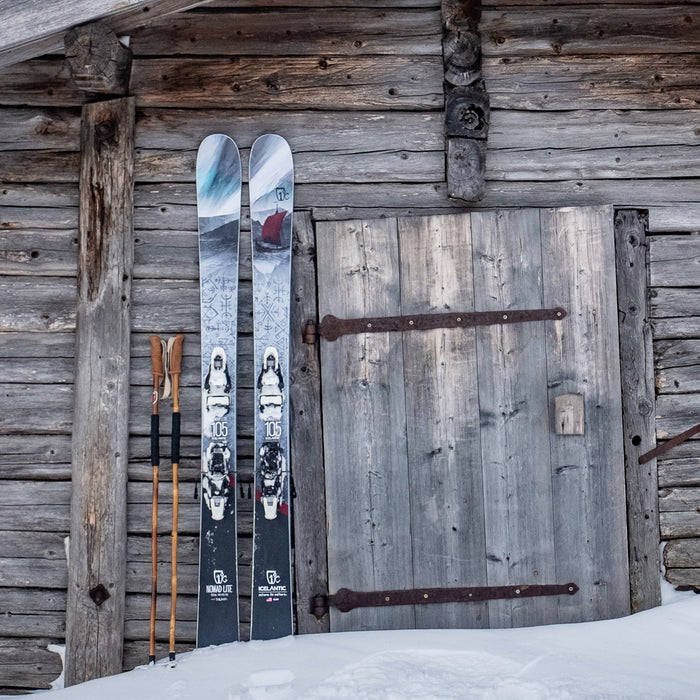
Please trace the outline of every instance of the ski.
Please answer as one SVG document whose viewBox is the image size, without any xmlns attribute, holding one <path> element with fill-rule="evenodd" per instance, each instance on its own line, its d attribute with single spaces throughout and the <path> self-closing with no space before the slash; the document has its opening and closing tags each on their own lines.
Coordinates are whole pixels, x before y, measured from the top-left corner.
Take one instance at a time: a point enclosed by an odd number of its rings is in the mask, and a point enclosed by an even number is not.
<svg viewBox="0 0 700 700">
<path fill-rule="evenodd" d="M 293 634 L 291 562 L 289 429 L 289 330 L 293 192 L 293 164 L 291 150 L 283 137 L 268 134 L 258 138 L 251 148 L 249 181 L 252 239 L 255 408 L 255 444 L 253 549 L 251 619 L 251 639 L 271 639 Z"/>
<path fill-rule="evenodd" d="M 237 641 L 239 637 L 236 506 L 236 352 L 241 179 L 240 157 L 235 143 L 226 135 L 214 134 L 205 138 L 199 148 L 196 167 L 201 313 L 201 497 L 199 590 L 197 628 L 197 647 Z"/>
</svg>

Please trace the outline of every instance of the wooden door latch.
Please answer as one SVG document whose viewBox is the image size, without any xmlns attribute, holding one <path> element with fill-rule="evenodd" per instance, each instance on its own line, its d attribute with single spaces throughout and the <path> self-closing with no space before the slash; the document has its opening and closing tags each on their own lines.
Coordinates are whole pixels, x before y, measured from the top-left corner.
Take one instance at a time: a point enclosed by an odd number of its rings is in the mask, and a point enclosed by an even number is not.
<svg viewBox="0 0 700 700">
<path fill-rule="evenodd" d="M 349 334 L 374 333 L 396 331 L 429 330 L 443 328 L 464 328 L 487 325 L 507 324 L 548 320 L 561 320 L 568 314 L 562 307 L 548 309 L 486 311 L 407 315 L 388 317 L 372 317 L 348 319 L 341 319 L 331 315 L 326 315 L 319 324 L 312 320 L 307 321 L 302 331 L 303 341 L 308 344 L 315 344 L 319 336 L 329 341 L 333 341 L 342 336 Z"/>
</svg>

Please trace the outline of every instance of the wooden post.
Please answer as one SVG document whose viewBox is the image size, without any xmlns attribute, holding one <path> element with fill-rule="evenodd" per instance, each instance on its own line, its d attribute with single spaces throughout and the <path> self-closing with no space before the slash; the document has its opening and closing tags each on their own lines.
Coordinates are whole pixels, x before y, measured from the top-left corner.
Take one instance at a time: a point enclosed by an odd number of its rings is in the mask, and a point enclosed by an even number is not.
<svg viewBox="0 0 700 700">
<path fill-rule="evenodd" d="M 631 605 L 633 613 L 661 605 L 660 580 L 658 485 L 656 459 L 640 465 L 637 458 L 655 446 L 655 401 L 652 335 L 647 313 L 646 231 L 647 216 L 636 210 L 617 210 L 615 216 L 616 256 L 622 391 L 623 419 L 630 568 Z"/>
<path fill-rule="evenodd" d="M 72 496 L 66 631 L 66 686 L 121 671 L 126 577 L 126 490 L 127 486 L 131 277 L 133 260 L 133 158 L 135 99 L 123 99 L 87 105 L 83 108 L 81 134 L 80 212 L 77 293 L 73 439 L 72 444 Z"/>
<path fill-rule="evenodd" d="M 291 337 L 291 368 L 292 443 L 291 448 L 292 472 L 296 493 L 294 512 L 295 542 L 295 575 L 297 610 L 297 633 L 329 632 L 329 620 L 327 615 L 319 620 L 310 611 L 310 600 L 314 594 L 325 593 L 328 589 L 325 483 L 322 438 L 320 370 L 318 344 L 303 343 L 301 330 L 306 321 L 317 319 L 316 258 L 314 229 L 309 213 L 294 213 L 294 224 Z"/>
</svg>

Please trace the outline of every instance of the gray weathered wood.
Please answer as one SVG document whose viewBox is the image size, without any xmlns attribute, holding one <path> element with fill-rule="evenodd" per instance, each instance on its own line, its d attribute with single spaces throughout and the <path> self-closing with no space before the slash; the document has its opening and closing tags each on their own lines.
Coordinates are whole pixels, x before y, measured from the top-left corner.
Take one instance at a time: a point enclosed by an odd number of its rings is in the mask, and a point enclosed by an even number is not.
<svg viewBox="0 0 700 700">
<path fill-rule="evenodd" d="M 4 29 L 3 38 L 0 42 L 0 66 L 7 66 L 33 57 L 52 52 L 61 47 L 64 32 L 74 26 L 106 17 L 112 27 L 121 31 L 144 23 L 144 12 L 147 11 L 149 20 L 177 11 L 202 4 L 207 0 L 131 0 L 115 3 L 111 0 L 72 0 L 52 3 L 50 12 L 29 0 L 20 0 L 13 2 L 3 0 L 0 4 L 0 22 Z"/>
<path fill-rule="evenodd" d="M 321 341 L 326 488 L 328 529 L 328 572 L 330 593 L 342 587 L 365 591 L 404 587 L 412 580 L 410 526 L 407 505 L 409 497 L 403 365 L 400 335 L 375 333 L 343 337 L 333 343 Z M 399 313 L 399 265 L 396 220 L 355 221 L 317 226 L 319 317 L 330 313 L 340 317 L 385 316 Z M 398 608 L 365 608 L 343 613 L 331 609 L 331 630 L 404 628 L 416 626 L 412 607 Z"/>
<path fill-rule="evenodd" d="M 584 398 L 585 434 L 580 436 L 550 435 L 550 443 L 555 519 L 556 572 L 561 582 L 574 581 L 581 587 L 576 596 L 559 600 L 560 621 L 620 617 L 630 613 L 630 604 L 622 414 L 616 296 L 615 289 L 613 212 L 611 207 L 597 207 L 542 210 L 542 252 L 545 307 L 564 306 L 568 315 L 562 322 L 547 324 L 547 380 L 551 397 L 562 391 L 582 394 Z M 641 550 L 637 556 L 653 558 L 659 555 L 655 540 L 649 550 Z"/>
<path fill-rule="evenodd" d="M 126 487 L 128 455 L 130 305 L 133 252 L 133 161 L 134 99 L 126 98 L 84 107 L 82 127 L 81 206 L 76 324 L 76 369 L 73 438 L 70 571 L 67 609 L 66 658 L 66 685 L 70 685 L 121 671 L 126 571 Z M 95 605 L 88 592 L 101 583 L 111 595 L 102 605 Z"/>
<path fill-rule="evenodd" d="M 697 53 L 684 54 L 646 54 L 573 56 L 515 56 L 505 59 L 495 56 L 484 56 L 481 69 L 489 91 L 492 109 L 554 110 L 575 108 L 580 109 L 697 109 L 698 72 L 700 57 Z"/>
<path fill-rule="evenodd" d="M 684 286 L 697 287 L 700 279 L 699 269 L 700 259 L 700 236 L 655 236 L 649 242 L 649 278 L 651 287 L 665 286 L 680 287 Z"/>
<path fill-rule="evenodd" d="M 676 567 L 674 568 L 695 567 L 700 560 L 700 538 L 688 538 L 690 539 L 676 540 L 666 543 L 663 552 L 663 560 L 664 564 L 667 568 Z M 700 584 L 700 576 L 698 580 Z"/>
<path fill-rule="evenodd" d="M 487 569 L 489 585 L 555 582 L 557 574 L 554 552 L 554 527 L 548 434 L 550 430 L 548 407 L 546 366 L 542 360 L 544 348 L 544 326 L 540 322 L 477 328 L 478 381 L 484 491 Z M 519 212 L 493 212 L 472 214 L 476 310 L 506 310 L 514 308 L 540 308 L 542 304 L 542 259 L 539 212 L 535 209 Z M 523 626 L 557 621 L 557 598 L 534 598 L 527 601 L 489 601 L 489 619 L 492 627 Z"/>
<path fill-rule="evenodd" d="M 384 55 L 417 54 L 440 55 L 440 14 L 436 7 L 405 12 L 405 6 L 394 10 L 377 7 L 319 7 L 314 10 L 312 23 L 307 5 L 285 10 L 266 8 L 264 12 L 242 12 L 235 6 L 215 16 L 202 12 L 176 15 L 166 22 L 142 27 L 130 32 L 131 45 L 137 56 L 175 54 L 241 56 L 278 56 L 281 44 L 289 55 L 310 55 L 315 57 L 335 54 L 368 55 Z"/>
<path fill-rule="evenodd" d="M 80 89 L 89 93 L 124 95 L 128 92 L 132 54 L 131 50 L 121 43 L 114 32 L 103 22 L 98 21 L 72 28 L 64 37 L 66 57 L 73 84 Z"/>
<path fill-rule="evenodd" d="M 668 459 L 660 459 L 658 462 L 658 478 L 660 487 L 679 486 L 700 486 L 700 457 L 686 457 L 688 458 Z"/>
<path fill-rule="evenodd" d="M 700 567 L 695 567 L 693 568 L 676 568 L 668 569 L 665 576 L 666 580 L 670 583 L 676 586 L 691 586 L 695 588 L 700 588 Z"/>
<path fill-rule="evenodd" d="M 628 7 L 624 11 L 609 2 L 597 7 L 575 8 L 570 7 L 563 13 L 561 7 L 533 6 L 526 8 L 503 8 L 483 12 L 480 28 L 483 38 L 483 53 L 492 56 L 592 54 L 695 53 L 700 37 L 700 10 L 692 5 L 682 7 Z"/>
<path fill-rule="evenodd" d="M 302 329 L 308 320 L 317 319 L 316 258 L 315 234 L 310 217 L 306 212 L 294 215 L 294 230 L 291 327 L 290 350 L 292 429 L 291 457 L 296 495 L 294 504 L 296 615 L 298 634 L 330 631 L 328 617 L 319 620 L 310 613 L 310 599 L 314 595 L 328 591 L 326 516 L 321 407 L 321 379 L 318 345 L 303 343 Z"/>
<path fill-rule="evenodd" d="M 700 537 L 700 514 L 697 510 L 687 511 L 660 511 L 660 533 L 662 539 L 671 539 L 693 537 Z"/>
<path fill-rule="evenodd" d="M 643 213 L 633 210 L 618 210 L 615 215 L 615 251 L 617 278 L 617 300 L 619 312 L 619 334 L 622 389 L 622 406 L 629 548 L 631 605 L 633 613 L 661 605 L 658 549 L 655 545 L 659 535 L 657 491 L 658 486 L 657 467 L 655 459 L 640 466 L 638 458 L 656 446 L 655 402 L 652 333 L 647 311 L 646 218 Z"/>
<path fill-rule="evenodd" d="M 484 512 L 476 357 L 476 333 L 474 329 L 438 329 L 419 333 L 405 333 L 403 339 L 404 372 L 410 488 L 410 507 L 414 587 L 486 586 L 486 552 L 482 522 Z M 438 313 L 448 311 L 473 311 L 474 303 L 470 218 L 464 215 L 398 220 L 401 280 L 401 314 Z M 416 628 L 488 627 L 488 607 L 486 603 L 415 606 Z"/>
</svg>

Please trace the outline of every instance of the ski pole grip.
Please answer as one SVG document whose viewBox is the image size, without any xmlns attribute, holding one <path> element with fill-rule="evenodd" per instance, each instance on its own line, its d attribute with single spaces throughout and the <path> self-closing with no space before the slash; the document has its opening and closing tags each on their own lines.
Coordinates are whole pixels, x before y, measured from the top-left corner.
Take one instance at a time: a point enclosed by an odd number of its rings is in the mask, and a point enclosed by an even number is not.
<svg viewBox="0 0 700 700">
<path fill-rule="evenodd" d="M 170 362 L 170 375 L 176 375 L 181 373 L 181 365 L 183 342 L 185 337 L 182 333 L 175 336 L 172 347 Z"/>
<path fill-rule="evenodd" d="M 153 335 L 149 337 L 151 345 L 151 360 L 152 374 L 154 378 L 160 377 L 163 378 L 164 374 L 161 338 L 158 336 Z"/>
</svg>

